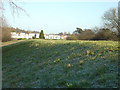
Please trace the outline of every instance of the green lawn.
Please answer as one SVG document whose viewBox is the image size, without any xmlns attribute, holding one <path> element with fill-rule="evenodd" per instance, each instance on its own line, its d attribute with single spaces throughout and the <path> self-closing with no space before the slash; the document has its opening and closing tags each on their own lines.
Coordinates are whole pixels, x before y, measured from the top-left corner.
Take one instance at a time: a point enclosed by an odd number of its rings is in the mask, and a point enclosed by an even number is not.
<svg viewBox="0 0 120 90">
<path fill-rule="evenodd" d="M 57 40 L 27 40 L 25 41 L 3 47 L 2 62 L 2 69 L 3 73 L 2 78 L 3 76 L 2 81 L 3 88 L 42 88 L 46 87 L 55 88 L 104 88 L 110 87 L 111 88 L 118 87 L 118 42 L 112 41 L 77 41 Z"/>
</svg>

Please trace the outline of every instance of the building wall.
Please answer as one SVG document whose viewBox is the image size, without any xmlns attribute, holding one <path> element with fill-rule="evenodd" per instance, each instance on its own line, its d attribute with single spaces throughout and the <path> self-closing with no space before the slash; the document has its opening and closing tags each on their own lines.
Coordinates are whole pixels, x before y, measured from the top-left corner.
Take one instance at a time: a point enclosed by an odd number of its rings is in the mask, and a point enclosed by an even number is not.
<svg viewBox="0 0 120 90">
<path fill-rule="evenodd" d="M 11 37 L 14 38 L 18 38 L 16 39 L 20 38 L 33 39 L 31 38 L 35 36 L 35 34 L 36 34 L 36 38 L 39 38 L 39 33 L 32 33 L 27 34 L 25 33 L 21 33 L 11 32 Z M 62 36 L 55 34 L 46 34 L 44 35 L 45 39 L 66 39 L 67 36 Z"/>
<path fill-rule="evenodd" d="M 60 35 L 48 34 L 43 35 L 45 36 L 45 39 L 61 39 L 61 36 Z"/>
</svg>

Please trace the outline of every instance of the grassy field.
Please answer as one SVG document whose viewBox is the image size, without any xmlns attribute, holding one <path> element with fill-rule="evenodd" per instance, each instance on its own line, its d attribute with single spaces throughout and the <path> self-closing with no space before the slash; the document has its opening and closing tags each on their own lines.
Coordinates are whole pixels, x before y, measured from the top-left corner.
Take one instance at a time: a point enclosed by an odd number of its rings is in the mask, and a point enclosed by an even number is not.
<svg viewBox="0 0 120 90">
<path fill-rule="evenodd" d="M 118 87 L 118 42 L 112 41 L 76 41 L 56 40 L 27 40 L 25 41 L 3 47 L 2 63 L 3 77 L 2 75 L 3 79 L 2 81 L 3 88 L 42 88 L 46 87 L 55 88 L 107 88 L 113 88 Z"/>
</svg>

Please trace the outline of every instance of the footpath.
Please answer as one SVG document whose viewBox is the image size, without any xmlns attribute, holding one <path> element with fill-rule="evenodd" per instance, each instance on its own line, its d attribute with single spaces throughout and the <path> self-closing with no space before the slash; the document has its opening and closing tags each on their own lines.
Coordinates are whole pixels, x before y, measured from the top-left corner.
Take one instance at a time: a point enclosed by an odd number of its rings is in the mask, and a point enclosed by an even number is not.
<svg viewBox="0 0 120 90">
<path fill-rule="evenodd" d="M 12 41 L 4 42 L 0 42 L 0 47 L 9 45 L 13 44 L 24 41 L 26 40 L 18 40 L 16 41 Z"/>
</svg>

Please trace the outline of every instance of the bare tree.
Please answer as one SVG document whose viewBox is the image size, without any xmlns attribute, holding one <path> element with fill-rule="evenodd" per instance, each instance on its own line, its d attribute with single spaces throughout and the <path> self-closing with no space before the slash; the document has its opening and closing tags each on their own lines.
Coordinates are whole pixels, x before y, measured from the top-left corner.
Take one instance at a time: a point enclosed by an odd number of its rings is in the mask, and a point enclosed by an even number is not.
<svg viewBox="0 0 120 90">
<path fill-rule="evenodd" d="M 5 16 L 4 18 L 4 13 L 3 12 L 5 11 L 4 7 L 4 3 L 7 3 L 5 2 L 9 3 L 10 7 L 11 9 L 12 7 L 12 9 L 13 16 L 16 12 L 18 15 L 20 11 L 24 12 L 27 16 L 28 15 L 26 11 L 21 7 L 16 4 L 15 1 L 19 1 L 17 0 L 0 0 L 0 25 L 1 27 L 5 25 L 6 23 Z"/>
<path fill-rule="evenodd" d="M 20 11 L 24 12 L 27 16 L 29 16 L 25 10 L 26 9 L 24 9 L 16 4 L 16 1 L 20 1 L 18 0 L 0 0 L 1 2 L 0 1 L 1 5 L 0 8 L 1 10 L 5 10 L 4 7 L 4 3 L 7 3 L 5 2 L 9 3 L 10 7 L 11 9 L 12 7 L 12 12 L 14 16 L 15 13 L 19 14 Z"/>
<path fill-rule="evenodd" d="M 5 2 L 9 3 L 10 7 L 11 8 L 12 8 L 13 17 L 16 12 L 19 16 L 19 12 L 22 11 L 23 12 L 28 16 L 27 12 L 21 7 L 16 4 L 15 1 L 19 1 L 17 0 L 0 0 L 0 41 L 4 41 L 2 40 L 3 38 L 5 42 L 6 41 L 9 39 L 10 41 L 10 31 L 8 30 L 11 30 L 7 27 L 9 27 L 5 19 L 3 11 L 4 12 L 5 11 L 4 7 L 4 3 L 7 3 Z M 7 37 L 8 35 L 8 38 L 5 37 Z M 3 30 L 4 30 L 4 31 L 3 32 Z M 7 36 L 5 36 L 5 35 L 6 35 Z"/>
<path fill-rule="evenodd" d="M 109 29 L 114 31 L 115 30 L 119 32 L 118 27 L 119 27 L 118 20 L 118 11 L 120 8 L 116 9 L 117 8 L 112 8 L 110 9 L 104 13 L 104 16 L 102 18 L 104 22 L 105 28 L 109 28 Z"/>
</svg>

